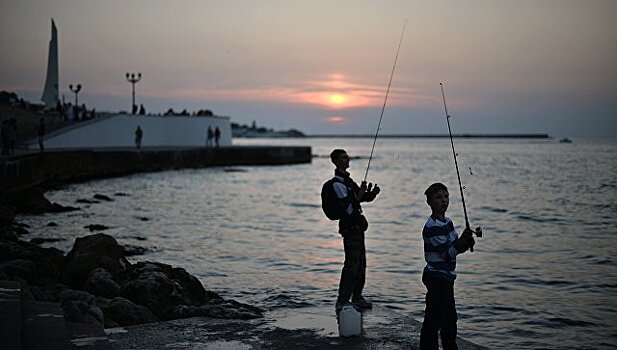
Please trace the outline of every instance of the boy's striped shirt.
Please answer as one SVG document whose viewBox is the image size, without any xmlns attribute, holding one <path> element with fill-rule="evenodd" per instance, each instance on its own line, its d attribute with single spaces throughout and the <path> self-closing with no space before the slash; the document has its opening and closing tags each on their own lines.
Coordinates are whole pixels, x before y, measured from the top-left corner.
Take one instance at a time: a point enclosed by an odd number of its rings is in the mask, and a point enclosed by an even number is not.
<svg viewBox="0 0 617 350">
<path fill-rule="evenodd" d="M 458 241 L 458 234 L 454 227 L 453 223 L 447 216 L 444 222 L 432 215 L 428 218 L 423 230 L 422 234 L 424 245 L 424 253 L 427 264 L 424 271 L 449 280 L 454 280 L 456 277 L 456 255 L 460 254 L 463 250 Z"/>
</svg>

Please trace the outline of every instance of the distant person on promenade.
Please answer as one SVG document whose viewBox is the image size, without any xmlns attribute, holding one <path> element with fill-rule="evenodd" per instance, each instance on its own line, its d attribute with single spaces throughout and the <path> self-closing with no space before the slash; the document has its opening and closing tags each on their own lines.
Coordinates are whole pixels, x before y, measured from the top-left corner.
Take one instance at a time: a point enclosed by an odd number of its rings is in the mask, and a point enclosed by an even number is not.
<svg viewBox="0 0 617 350">
<path fill-rule="evenodd" d="M 75 111 L 71 103 L 70 102 L 67 104 L 66 111 L 67 115 L 67 119 L 68 121 L 72 121 L 76 118 L 74 118 L 74 113 Z"/>
<path fill-rule="evenodd" d="M 216 147 L 219 147 L 219 141 L 221 136 L 221 132 L 218 126 L 215 129 L 214 134 Z"/>
<path fill-rule="evenodd" d="M 139 115 L 145 115 L 146 113 L 146 112 L 145 108 L 143 104 L 140 104 Z"/>
<path fill-rule="evenodd" d="M 334 178 L 323 186 L 332 185 L 337 200 L 338 210 L 342 213 L 338 222 L 339 232 L 343 239 L 345 258 L 340 280 L 337 300 L 335 307 L 337 314 L 343 307 L 351 302 L 356 309 L 363 310 L 372 308 L 372 303 L 365 299 L 362 294 L 365 282 L 366 267 L 365 232 L 368 227 L 368 222 L 362 213 L 361 202 L 372 202 L 380 192 L 378 185 L 368 184 L 364 180 L 359 187 L 352 179 L 348 171 L 350 158 L 344 149 L 334 149 L 330 155 L 331 161 L 335 165 Z"/>
<path fill-rule="evenodd" d="M 44 150 L 44 145 L 45 129 L 45 125 L 44 118 L 40 118 L 40 121 L 38 129 L 38 140 L 40 151 L 43 152 Z"/>
<path fill-rule="evenodd" d="M 475 245 L 471 229 L 466 228 L 459 238 L 452 221 L 445 216 L 449 203 L 449 195 L 447 187 L 441 183 L 434 183 L 425 190 L 427 202 L 432 212 L 423 229 L 422 234 L 424 245 L 424 255 L 427 263 L 423 271 L 422 280 L 427 289 L 426 298 L 426 305 L 420 338 L 420 350 L 438 350 L 438 336 L 441 336 L 443 350 L 458 349 L 456 342 L 457 330 L 457 316 L 454 295 L 454 283 L 456 276 L 456 256 L 465 252 Z"/>
<path fill-rule="evenodd" d="M 58 100 L 56 107 L 56 110 L 59 116 L 60 120 L 64 121 L 65 118 L 64 113 L 64 107 L 62 103 Z"/>
<path fill-rule="evenodd" d="M 143 132 L 140 126 L 138 125 L 135 131 L 135 144 L 137 149 L 140 149 L 142 141 L 143 136 Z"/>
<path fill-rule="evenodd" d="M 87 120 L 87 109 L 85 104 L 82 104 L 81 111 L 81 115 L 80 120 Z"/>
<path fill-rule="evenodd" d="M 138 110 L 138 109 L 137 105 L 133 104 L 132 109 L 132 113 L 133 115 L 137 114 Z"/>
<path fill-rule="evenodd" d="M 206 147 L 210 147 L 212 146 L 212 142 L 214 135 L 213 131 L 211 127 L 212 126 L 208 126 L 206 140 Z"/>
</svg>

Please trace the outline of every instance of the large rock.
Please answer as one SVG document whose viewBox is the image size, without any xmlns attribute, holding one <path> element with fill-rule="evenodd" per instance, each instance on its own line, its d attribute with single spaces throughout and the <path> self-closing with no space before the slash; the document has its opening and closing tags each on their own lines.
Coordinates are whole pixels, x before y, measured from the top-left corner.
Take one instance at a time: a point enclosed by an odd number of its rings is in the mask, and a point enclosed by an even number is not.
<svg viewBox="0 0 617 350">
<path fill-rule="evenodd" d="M 77 238 L 73 247 L 67 255 L 64 268 L 62 274 L 62 280 L 69 285 L 75 287 L 81 286 L 86 280 L 92 270 L 101 267 L 114 275 L 131 265 L 124 256 L 123 249 L 112 236 L 104 234 L 96 234 Z"/>
<path fill-rule="evenodd" d="M 62 212 L 79 210 L 79 208 L 68 206 L 63 206 L 57 203 L 51 203 L 44 195 L 44 189 L 36 187 L 30 187 L 32 188 L 22 189 L 18 191 L 9 192 L 3 194 L 3 203 L 8 205 L 13 208 L 18 213 L 39 214 L 49 212 Z"/>
<path fill-rule="evenodd" d="M 204 317 L 222 319 L 250 319 L 262 317 L 262 311 L 258 308 L 233 301 L 233 302 L 221 300 L 204 305 L 196 306 L 179 305 L 170 311 L 170 318 L 178 319 L 192 317 Z"/>
<path fill-rule="evenodd" d="M 65 320 L 71 322 L 88 323 L 92 323 L 100 325 L 102 327 L 104 327 L 104 316 L 103 312 L 99 306 L 95 304 L 89 304 L 82 301 L 76 300 L 70 300 L 61 304 L 62 309 L 64 314 Z"/>
<path fill-rule="evenodd" d="M 41 285 L 57 282 L 60 276 L 57 264 L 61 259 L 56 250 L 52 249 L 45 249 L 37 246 L 37 245 L 19 240 L 14 241 L 8 240 L 0 241 L 0 275 L 3 274 L 10 279 L 21 278 L 30 284 Z"/>
<path fill-rule="evenodd" d="M 39 188 L 30 188 L 17 192 L 13 192 L 6 195 L 8 200 L 15 208 L 17 212 L 22 213 L 38 214 L 48 212 L 54 211 L 54 206 L 48 199 L 44 197 L 43 190 Z"/>
<path fill-rule="evenodd" d="M 83 290 L 95 295 L 108 298 L 112 298 L 118 296 L 120 292 L 120 288 L 119 284 L 114 281 L 113 277 L 108 271 L 103 268 L 97 268 L 92 270 L 83 286 Z"/>
<path fill-rule="evenodd" d="M 94 323 L 104 326 L 104 317 L 103 312 L 99 304 L 105 302 L 104 299 L 100 301 L 94 296 L 86 292 L 68 289 L 64 289 L 58 295 L 58 301 L 60 302 L 66 320 L 72 322 Z"/>
<path fill-rule="evenodd" d="M 150 310 L 144 306 L 138 305 L 126 299 L 119 297 L 115 297 L 104 306 L 102 308 L 105 318 L 105 327 L 110 327 L 125 326 L 146 323 L 156 322 L 158 320 Z"/>
<path fill-rule="evenodd" d="M 207 295 L 205 290 L 197 278 L 189 274 L 183 268 L 174 268 L 169 265 L 153 262 L 139 262 L 123 273 L 121 277 L 122 283 L 121 295 L 126 298 L 138 304 L 148 307 L 158 317 L 164 319 L 176 318 L 170 314 L 174 308 L 179 305 L 183 305 L 194 306 L 204 304 L 207 300 Z"/>
<path fill-rule="evenodd" d="M 60 302 L 65 315 L 69 321 L 92 323 L 98 323 L 107 327 L 112 327 L 154 322 L 159 321 L 148 308 L 136 304 L 126 299 L 119 297 L 111 299 L 96 296 L 84 291 L 67 289 L 63 289 L 57 296 L 57 301 Z"/>
<path fill-rule="evenodd" d="M 36 281 L 36 265 L 33 261 L 24 259 L 15 259 L 0 263 L 0 279 L 5 280 L 23 280 L 29 283 L 32 283 Z"/>
<path fill-rule="evenodd" d="M 198 316 L 229 319 L 248 319 L 262 316 L 262 311 L 258 308 L 246 305 L 233 301 L 226 301 L 215 293 L 206 291 L 199 280 L 181 268 L 175 268 L 169 265 L 153 262 L 140 262 L 123 271 L 117 279 L 122 286 L 121 295 L 137 304 L 145 306 L 153 312 L 156 317 L 166 320 Z"/>
<path fill-rule="evenodd" d="M 58 295 L 64 291 L 69 289 L 69 287 L 63 284 L 58 283 L 49 284 L 44 286 L 30 286 L 31 293 L 36 300 L 49 302 L 56 302 L 59 300 Z"/>
<path fill-rule="evenodd" d="M 12 207 L 2 204 L 0 204 L 0 226 L 8 225 L 12 223 L 15 217 L 15 211 Z"/>
<path fill-rule="evenodd" d="M 183 304 L 183 292 L 180 285 L 167 277 L 164 273 L 156 271 L 145 271 L 135 279 L 124 284 L 121 291 L 122 296 L 138 304 L 148 307 L 158 317 L 164 319 L 169 319 L 168 315 L 170 310 L 176 306 Z"/>
</svg>

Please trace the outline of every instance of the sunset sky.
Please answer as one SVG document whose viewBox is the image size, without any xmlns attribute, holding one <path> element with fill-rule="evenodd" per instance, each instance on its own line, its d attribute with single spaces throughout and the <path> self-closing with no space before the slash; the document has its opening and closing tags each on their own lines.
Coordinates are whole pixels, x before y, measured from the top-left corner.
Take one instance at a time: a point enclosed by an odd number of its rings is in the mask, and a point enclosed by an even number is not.
<svg viewBox="0 0 617 350">
<path fill-rule="evenodd" d="M 407 24 L 383 122 L 382 133 L 447 133 L 439 83 L 444 82 L 454 132 L 489 133 L 545 132 L 557 137 L 617 137 L 617 1 L 523 0 L 409 1 L 323 1 L 265 0 L 261 1 L 65 0 L 0 0 L 0 90 L 14 91 L 31 101 L 39 103 L 45 78 L 52 17 L 58 29 L 61 92 L 69 102 L 75 100 L 67 85 L 81 83 L 80 101 L 101 111 L 130 110 L 132 88 L 125 78 L 127 71 L 144 74 L 137 86 L 137 103 L 143 103 L 149 112 L 209 109 L 238 123 L 252 123 L 278 129 L 296 128 L 307 133 L 375 133 L 404 20 Z"/>
</svg>

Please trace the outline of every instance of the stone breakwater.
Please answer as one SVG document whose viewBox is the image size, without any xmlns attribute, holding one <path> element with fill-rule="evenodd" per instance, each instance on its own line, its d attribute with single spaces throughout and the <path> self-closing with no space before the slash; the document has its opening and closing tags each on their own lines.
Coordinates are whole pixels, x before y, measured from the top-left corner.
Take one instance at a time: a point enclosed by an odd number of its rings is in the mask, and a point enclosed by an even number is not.
<svg viewBox="0 0 617 350">
<path fill-rule="evenodd" d="M 32 300 L 60 303 L 66 320 L 73 322 L 94 323 L 104 327 L 116 327 L 198 316 L 229 319 L 248 319 L 262 317 L 262 312 L 259 308 L 224 299 L 216 293 L 206 290 L 200 281 L 182 268 L 156 262 L 142 261 L 131 264 L 126 258 L 124 249 L 113 237 L 103 234 L 95 234 L 76 239 L 73 248 L 66 255 L 56 248 L 42 248 L 35 244 L 19 239 L 5 228 L 0 239 L 0 280 L 20 281 L 22 290 Z"/>
<path fill-rule="evenodd" d="M 234 146 L 215 148 L 167 148 L 123 149 L 68 150 L 26 154 L 20 156 L 0 158 L 0 194 L 35 186 L 47 187 L 56 183 L 74 182 L 107 177 L 121 176 L 135 173 L 188 168 L 198 168 L 214 166 L 247 165 L 279 165 L 311 163 L 311 148 L 298 146 Z"/>
</svg>

